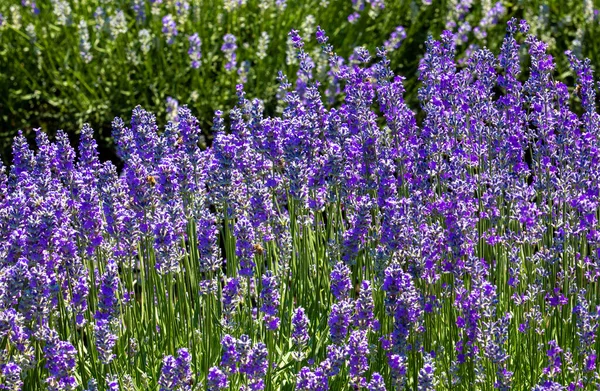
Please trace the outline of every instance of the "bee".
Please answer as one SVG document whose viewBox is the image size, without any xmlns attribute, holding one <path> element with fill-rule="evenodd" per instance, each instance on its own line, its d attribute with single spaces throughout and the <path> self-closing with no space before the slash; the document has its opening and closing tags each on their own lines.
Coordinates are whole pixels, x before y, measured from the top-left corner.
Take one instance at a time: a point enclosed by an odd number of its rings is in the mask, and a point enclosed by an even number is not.
<svg viewBox="0 0 600 391">
<path fill-rule="evenodd" d="M 285 166 L 285 162 L 283 158 L 279 158 L 275 163 L 276 167 L 275 168 L 279 170 L 283 170 Z"/>
<path fill-rule="evenodd" d="M 182 144 L 183 144 L 184 141 L 182 136 L 181 136 L 177 139 L 176 144 L 177 146 L 178 144 L 178 146 Z"/>
<path fill-rule="evenodd" d="M 581 85 L 577 85 L 575 88 L 575 94 L 579 95 L 581 91 Z"/>
<path fill-rule="evenodd" d="M 152 186 L 156 185 L 156 178 L 154 176 L 150 175 L 149 174 L 146 178 L 147 182 Z"/>
<path fill-rule="evenodd" d="M 264 251 L 264 248 L 259 243 L 255 243 L 253 246 L 253 248 L 256 254 L 258 255 L 262 255 Z"/>
</svg>

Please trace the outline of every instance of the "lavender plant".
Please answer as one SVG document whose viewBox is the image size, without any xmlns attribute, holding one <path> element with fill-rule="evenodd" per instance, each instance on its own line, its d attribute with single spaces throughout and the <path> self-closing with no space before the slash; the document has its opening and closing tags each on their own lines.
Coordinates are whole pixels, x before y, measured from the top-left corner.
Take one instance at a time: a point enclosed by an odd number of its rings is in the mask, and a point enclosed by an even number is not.
<svg viewBox="0 0 600 391">
<path fill-rule="evenodd" d="M 437 41 L 430 36 L 419 71 L 421 116 L 404 100 L 404 78 L 392 72 L 385 48 L 372 55 L 367 49 L 357 49 L 349 62 L 341 61 L 322 28 L 314 34 L 343 94 L 342 104 L 328 109 L 313 59 L 297 30 L 289 33 L 300 71 L 294 84 L 282 73 L 278 76 L 281 116 L 267 116 L 262 100 L 248 98 L 242 84 L 236 88 L 237 103 L 228 114 L 215 113 L 213 147 L 201 150 L 199 122 L 185 105 L 177 107 L 177 115 L 160 131 L 155 115 L 137 106 L 128 124 L 121 117 L 113 120 L 113 137 L 123 164 L 120 171 L 110 162 L 100 162 L 92 128 L 84 126 L 77 152 L 60 131 L 54 141 L 38 129 L 34 151 L 21 133 L 14 139 L 12 166 L 0 166 L 0 381 L 1 389 L 98 390 L 136 389 L 169 390 L 492 390 L 594 390 L 600 386 L 599 366 L 600 276 L 598 221 L 600 126 L 591 61 L 565 54 L 577 78 L 574 90 L 554 78 L 555 64 L 546 44 L 528 31 L 528 23 L 510 19 L 499 53 L 477 48 L 464 62 L 457 58 L 458 35 L 446 30 Z"/>
</svg>

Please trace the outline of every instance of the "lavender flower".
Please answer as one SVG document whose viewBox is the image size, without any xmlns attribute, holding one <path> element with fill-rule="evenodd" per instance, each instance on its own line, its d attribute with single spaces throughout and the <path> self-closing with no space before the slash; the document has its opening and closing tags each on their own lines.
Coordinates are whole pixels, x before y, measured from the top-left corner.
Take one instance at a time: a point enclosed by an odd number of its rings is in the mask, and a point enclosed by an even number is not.
<svg viewBox="0 0 600 391">
<path fill-rule="evenodd" d="M 240 359 L 240 355 L 236 347 L 236 339 L 231 336 L 227 334 L 223 337 L 221 341 L 222 351 L 222 358 L 220 364 L 224 369 L 226 374 L 236 373 L 238 368 L 238 363 Z"/>
<path fill-rule="evenodd" d="M 36 4 L 37 3 L 33 0 L 21 0 L 21 4 L 23 7 L 30 8 L 32 13 L 35 15 L 39 14 L 40 11 Z M 1 22 L 0 24 L 1 26 Z"/>
<path fill-rule="evenodd" d="M 89 34 L 87 25 L 85 21 L 81 20 L 78 25 L 80 37 L 80 42 L 79 46 L 80 54 L 85 63 L 90 63 L 93 57 L 90 52 L 91 48 L 91 44 L 89 41 Z"/>
<path fill-rule="evenodd" d="M 177 25 L 172 15 L 167 13 L 162 19 L 162 30 L 168 45 L 174 44 L 175 38 L 178 34 Z"/>
<path fill-rule="evenodd" d="M 127 23 L 124 12 L 121 10 L 117 10 L 115 14 L 109 19 L 109 24 L 110 34 L 113 39 L 115 39 L 119 36 L 127 32 Z"/>
<path fill-rule="evenodd" d="M 4 379 L 4 383 L 0 384 L 0 389 L 11 391 L 18 391 L 22 389 L 23 383 L 21 379 L 21 367 L 13 362 L 11 361 L 1 366 L 2 375 Z"/>
<path fill-rule="evenodd" d="M 178 120 L 178 112 L 179 104 L 178 100 L 172 97 L 168 96 L 166 99 L 166 105 L 167 119 L 168 121 L 177 122 Z"/>
<path fill-rule="evenodd" d="M 269 271 L 262 276 L 262 289 L 260 294 L 260 298 L 262 301 L 261 312 L 265 313 L 264 320 L 268 330 L 277 330 L 279 327 L 280 319 L 277 317 L 279 304 L 279 294 L 277 278 Z"/>
<path fill-rule="evenodd" d="M 307 367 L 303 367 L 297 375 L 296 386 L 296 390 L 307 391 L 312 391 L 316 389 L 318 385 L 317 379 L 315 374 Z"/>
<path fill-rule="evenodd" d="M 266 375 L 269 363 L 268 360 L 268 352 L 265 344 L 258 342 L 252 349 L 247 357 L 247 360 L 243 360 L 240 368 L 240 372 L 245 374 L 248 376 L 250 389 L 258 391 L 265 388 L 264 378 Z"/>
<path fill-rule="evenodd" d="M 256 55 L 258 59 L 263 60 L 267 55 L 267 51 L 269 46 L 270 40 L 269 34 L 265 31 L 262 31 L 260 37 L 258 41 Z"/>
<path fill-rule="evenodd" d="M 117 317 L 119 311 L 118 306 L 118 293 L 120 282 L 117 265 L 114 260 L 109 260 L 105 267 L 105 271 L 102 275 L 100 282 L 100 290 L 98 294 L 98 309 L 94 317 L 98 320 L 107 320 L 109 321 Z"/>
<path fill-rule="evenodd" d="M 422 315 L 419 293 L 415 288 L 410 275 L 406 273 L 396 264 L 391 264 L 385 271 L 385 277 L 382 288 L 386 293 L 386 312 L 394 317 L 394 321 L 393 344 L 399 352 L 405 352 L 408 347 L 408 338 L 411 329 L 418 329 L 418 323 L 419 319 Z"/>
<path fill-rule="evenodd" d="M 195 33 L 188 37 L 189 45 L 188 54 L 190 58 L 191 62 L 191 67 L 195 69 L 200 68 L 200 61 L 202 57 L 201 50 L 201 45 L 202 43 L 197 33 Z"/>
<path fill-rule="evenodd" d="M 366 387 L 366 380 L 363 376 L 368 369 L 368 361 L 367 357 L 369 353 L 369 346 L 367 338 L 367 332 L 363 330 L 356 330 L 351 333 L 348 341 L 347 354 L 349 358 L 349 372 L 351 384 L 356 388 Z"/>
<path fill-rule="evenodd" d="M 391 34 L 388 40 L 384 42 L 384 46 L 387 51 L 391 52 L 398 49 L 406 38 L 406 32 L 403 26 L 398 26 Z"/>
<path fill-rule="evenodd" d="M 106 20 L 106 14 L 104 9 L 100 6 L 98 6 L 95 11 L 93 15 L 96 23 L 95 26 L 96 31 L 98 32 L 102 31 L 105 27 L 107 21 Z"/>
<path fill-rule="evenodd" d="M 138 42 L 139 40 L 141 50 L 144 55 L 148 54 L 151 48 L 152 44 L 152 36 L 149 30 L 145 29 L 141 29 L 138 34 Z"/>
<path fill-rule="evenodd" d="M 256 266 L 254 260 L 254 231 L 248 219 L 245 215 L 240 215 L 236 223 L 234 229 L 234 233 L 236 240 L 236 256 L 238 259 L 240 266 L 240 275 L 250 277 L 254 275 L 254 267 Z"/>
<path fill-rule="evenodd" d="M 292 317 L 292 330 L 291 339 L 295 349 L 294 354 L 297 360 L 300 360 L 303 355 L 302 351 L 305 347 L 309 339 L 308 328 L 309 324 L 309 320 L 305 313 L 305 311 L 302 307 L 298 307 L 295 311 Z"/>
<path fill-rule="evenodd" d="M 131 7 L 134 12 L 136 16 L 136 21 L 139 23 L 145 23 L 146 19 L 146 1 L 144 0 L 133 0 Z"/>
<path fill-rule="evenodd" d="M 239 278 L 228 278 L 223 288 L 222 298 L 223 308 L 223 323 L 227 326 L 232 326 L 233 319 L 233 315 L 235 314 L 238 305 L 241 300 L 241 284 Z"/>
<path fill-rule="evenodd" d="M 361 283 L 361 288 L 358 299 L 356 301 L 354 321 L 353 323 L 361 330 L 366 330 L 376 325 L 374 314 L 374 305 L 371 285 L 369 281 L 366 280 Z"/>
<path fill-rule="evenodd" d="M 160 377 L 158 382 L 160 391 L 191 391 L 192 383 L 192 376 L 190 368 L 191 358 L 186 348 L 178 349 L 178 357 L 176 358 L 170 355 L 164 356 Z"/>
<path fill-rule="evenodd" d="M 95 345 L 98 353 L 99 361 L 103 364 L 109 364 L 114 360 L 116 356 L 113 352 L 115 346 L 118 338 L 114 330 L 113 324 L 108 319 L 98 319 L 94 326 L 94 331 Z"/>
<path fill-rule="evenodd" d="M 224 3 L 224 9 L 229 12 L 231 12 L 242 7 L 242 6 L 246 4 L 246 0 L 225 0 Z"/>
<path fill-rule="evenodd" d="M 385 383 L 383 378 L 379 373 L 375 372 L 372 375 L 371 380 L 367 385 L 367 387 L 368 391 L 386 391 Z"/>
<path fill-rule="evenodd" d="M 558 345 L 558 344 L 555 340 L 551 340 L 548 344 L 549 344 L 549 349 L 547 350 L 547 354 L 549 361 L 549 365 L 543 369 L 543 373 L 549 378 L 551 379 L 557 376 L 561 371 L 561 357 L 562 349 Z"/>
<path fill-rule="evenodd" d="M 43 349 L 44 355 L 46 359 L 46 367 L 49 373 L 49 377 L 45 380 L 49 390 L 54 391 L 76 390 L 78 386 L 77 380 L 74 376 L 76 368 L 76 359 L 77 351 L 70 342 L 59 340 L 58 335 L 53 330 L 48 330 L 48 339 Z"/>
<path fill-rule="evenodd" d="M 217 367 L 210 367 L 207 377 L 207 387 L 209 391 L 216 391 L 227 388 L 229 387 L 229 383 L 226 375 Z"/>
<path fill-rule="evenodd" d="M 347 299 L 333 304 L 329 317 L 328 322 L 330 330 L 330 338 L 332 342 L 339 345 L 345 341 L 348 331 L 351 319 L 352 310 L 353 310 L 352 304 Z"/>
<path fill-rule="evenodd" d="M 91 378 L 88 380 L 87 387 L 85 390 L 86 391 L 98 391 L 98 386 L 97 381 L 93 378 Z"/>
<path fill-rule="evenodd" d="M 435 366 L 434 357 L 430 354 L 426 354 L 424 357 L 424 363 L 423 367 L 419 370 L 418 381 L 418 391 L 430 391 L 435 390 L 437 383 L 435 376 Z"/>
<path fill-rule="evenodd" d="M 199 258 L 201 264 L 200 266 L 202 271 L 216 271 L 220 268 L 223 261 L 220 252 L 217 241 L 218 239 L 218 230 L 215 217 L 207 210 L 202 210 L 202 214 L 197 221 L 197 238 Z"/>
<path fill-rule="evenodd" d="M 106 378 L 107 389 L 110 391 L 119 391 L 120 388 L 119 385 L 118 377 L 112 374 L 108 374 Z"/>
<path fill-rule="evenodd" d="M 66 0 L 52 0 L 53 12 L 56 18 L 57 24 L 64 26 L 71 24 L 71 14 L 72 10 L 69 4 Z"/>
<path fill-rule="evenodd" d="M 338 262 L 334 267 L 332 271 L 330 276 L 331 280 L 331 291 L 334 296 L 338 301 L 346 299 L 349 297 L 350 290 L 352 289 L 351 274 L 350 270 L 347 265 L 342 262 Z"/>
<path fill-rule="evenodd" d="M 236 52 L 237 47 L 236 42 L 236 37 L 231 34 L 227 34 L 223 37 L 224 42 L 220 50 L 224 53 L 226 59 L 225 70 L 228 72 L 230 72 L 237 67 Z"/>
<path fill-rule="evenodd" d="M 402 388 L 406 381 L 406 374 L 408 369 L 407 365 L 407 361 L 406 357 L 396 354 L 391 354 L 388 359 L 389 364 L 392 376 L 393 383 L 395 384 L 397 388 Z"/>
</svg>

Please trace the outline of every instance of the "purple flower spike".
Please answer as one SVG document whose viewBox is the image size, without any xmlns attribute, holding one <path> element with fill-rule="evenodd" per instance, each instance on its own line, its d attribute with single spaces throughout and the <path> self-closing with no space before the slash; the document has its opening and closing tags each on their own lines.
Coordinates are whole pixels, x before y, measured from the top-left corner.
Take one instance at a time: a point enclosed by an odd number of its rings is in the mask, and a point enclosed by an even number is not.
<svg viewBox="0 0 600 391">
<path fill-rule="evenodd" d="M 374 372 L 372 376 L 370 381 L 367 386 L 368 391 L 386 391 L 385 383 L 383 378 L 378 372 Z"/>
<path fill-rule="evenodd" d="M 269 271 L 262 276 L 262 289 L 260 294 L 260 298 L 263 304 L 260 309 L 265 315 L 264 317 L 264 321 L 268 329 L 273 331 L 279 328 L 280 319 L 277 317 L 278 313 L 280 295 L 279 294 L 277 278 Z"/>
<path fill-rule="evenodd" d="M 172 15 L 168 14 L 162 18 L 162 31 L 169 45 L 173 44 L 178 33 L 177 29 L 177 25 Z"/>
<path fill-rule="evenodd" d="M 191 361 L 191 357 L 186 348 L 178 349 L 178 357 L 176 358 L 170 355 L 164 357 L 160 377 L 158 382 L 160 391 L 172 391 L 176 390 L 187 391 L 191 391 L 192 381 L 193 381 L 190 367 Z"/>
<path fill-rule="evenodd" d="M 191 67 L 195 69 L 200 68 L 200 61 L 202 57 L 201 51 L 201 47 L 202 43 L 200 37 L 199 39 L 198 33 L 194 33 L 194 34 L 188 37 L 189 45 L 188 54 L 190 58 L 191 62 Z"/>
<path fill-rule="evenodd" d="M 240 266 L 240 275 L 250 277 L 254 275 L 254 270 L 255 266 L 254 257 L 255 250 L 254 249 L 254 231 L 249 220 L 245 215 L 241 215 L 236 222 L 234 229 L 234 234 L 236 238 L 236 253 Z"/>
<path fill-rule="evenodd" d="M 305 310 L 301 307 L 296 309 L 292 318 L 292 330 L 291 339 L 295 350 L 294 355 L 296 359 L 300 359 L 303 355 L 302 351 L 307 344 L 309 339 L 308 328 L 309 324 L 309 320 L 305 313 Z"/>
<path fill-rule="evenodd" d="M 363 376 L 368 369 L 368 361 L 367 357 L 369 353 L 369 346 L 367 336 L 367 332 L 363 330 L 356 330 L 351 333 L 348 341 L 347 354 L 349 358 L 349 372 L 351 385 L 356 388 L 362 388 L 366 386 L 366 380 Z"/>
<path fill-rule="evenodd" d="M 224 42 L 221 48 L 221 50 L 225 55 L 227 61 L 225 65 L 225 70 L 229 72 L 233 70 L 237 67 L 236 52 L 237 47 L 236 42 L 236 37 L 232 34 L 227 34 L 223 37 Z"/>
<path fill-rule="evenodd" d="M 329 38 L 327 36 L 325 31 L 319 26 L 317 26 L 316 34 L 316 38 L 318 43 L 323 45 L 326 44 Z"/>
<path fill-rule="evenodd" d="M 18 391 L 22 389 L 23 383 L 21 379 L 21 367 L 12 361 L 2 365 L 2 375 L 4 379 L 4 383 L 0 384 L 0 389 L 10 391 Z"/>
<path fill-rule="evenodd" d="M 57 333 L 52 330 L 47 330 L 48 335 L 48 339 L 43 349 L 49 376 L 46 380 L 47 385 L 49 390 L 64 391 L 69 391 L 77 389 L 78 385 L 77 381 L 74 375 L 76 370 L 76 363 L 77 351 L 70 342 L 59 340 Z"/>
<path fill-rule="evenodd" d="M 216 391 L 227 388 L 229 387 L 229 383 L 226 374 L 221 371 L 218 367 L 210 367 L 207 377 L 207 387 L 209 391 Z"/>
<path fill-rule="evenodd" d="M 330 275 L 331 281 L 331 291 L 334 296 L 338 301 L 343 300 L 349 297 L 350 290 L 352 289 L 351 274 L 350 270 L 346 264 L 342 262 L 338 262 L 334 267 Z"/>
</svg>

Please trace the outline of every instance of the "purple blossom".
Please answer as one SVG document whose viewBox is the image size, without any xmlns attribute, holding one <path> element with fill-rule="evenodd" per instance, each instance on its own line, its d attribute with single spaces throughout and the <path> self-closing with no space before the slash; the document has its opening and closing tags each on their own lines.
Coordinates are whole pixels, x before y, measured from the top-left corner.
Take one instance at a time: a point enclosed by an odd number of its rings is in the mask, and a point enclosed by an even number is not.
<svg viewBox="0 0 600 391">
<path fill-rule="evenodd" d="M 291 40 L 292 44 L 294 48 L 299 50 L 303 48 L 304 44 L 302 39 L 299 35 L 298 31 L 292 29 L 288 34 Z"/>
<path fill-rule="evenodd" d="M 338 262 L 334 267 L 330 275 L 331 281 L 331 291 L 334 296 L 338 301 L 342 300 L 347 299 L 352 288 L 351 275 L 350 270 L 347 265 L 342 262 Z"/>
<path fill-rule="evenodd" d="M 248 219 L 245 215 L 241 215 L 235 224 L 234 233 L 236 240 L 236 254 L 240 267 L 239 275 L 252 277 L 254 274 L 255 265 L 254 258 L 255 249 L 254 251 L 254 231 Z"/>
<path fill-rule="evenodd" d="M 216 391 L 227 388 L 229 387 L 229 383 L 226 374 L 221 371 L 218 367 L 210 367 L 207 377 L 207 387 L 209 391 Z"/>
<path fill-rule="evenodd" d="M 371 284 L 367 279 L 361 283 L 361 287 L 357 301 L 356 299 L 354 322 L 353 322 L 355 326 L 362 330 L 366 330 L 376 325 L 374 314 L 374 305 Z"/>
<path fill-rule="evenodd" d="M 330 332 L 330 339 L 335 344 L 342 344 L 346 339 L 352 315 L 353 307 L 349 300 L 344 300 L 333 304 L 328 321 Z"/>
<path fill-rule="evenodd" d="M 265 315 L 263 319 L 268 330 L 277 330 L 279 327 L 280 320 L 278 316 L 279 298 L 280 296 L 278 286 L 277 277 L 273 275 L 269 270 L 262 277 L 262 289 L 260 293 L 260 298 L 262 301 L 262 305 L 260 309 Z"/>
<path fill-rule="evenodd" d="M 563 351 L 558 345 L 557 340 L 552 340 L 548 343 L 549 347 L 547 351 L 547 355 L 549 360 L 549 365 L 543 369 L 544 375 L 551 379 L 557 376 L 561 371 L 561 354 Z"/>
<path fill-rule="evenodd" d="M 218 238 L 218 232 L 217 223 L 214 215 L 209 210 L 203 209 L 196 223 L 197 231 L 196 238 L 198 245 L 198 251 L 201 271 L 217 271 L 221 266 L 223 261 L 220 253 L 220 249 L 217 242 Z"/>
<path fill-rule="evenodd" d="M 374 372 L 372 375 L 371 380 L 367 385 L 367 387 L 368 391 L 386 391 L 385 383 L 383 378 L 378 372 Z"/>
<path fill-rule="evenodd" d="M 114 330 L 114 326 L 110 320 L 101 318 L 97 320 L 94 326 L 94 332 L 95 344 L 99 359 L 102 364 L 109 364 L 114 360 L 116 356 L 113 352 L 117 342 L 118 337 Z"/>
<path fill-rule="evenodd" d="M 392 376 L 393 381 L 400 389 L 406 380 L 406 374 L 408 369 L 407 365 L 407 361 L 406 357 L 396 354 L 391 354 L 388 359 L 389 364 Z"/>
<path fill-rule="evenodd" d="M 23 383 L 21 379 L 21 367 L 15 363 L 10 361 L 5 364 L 1 366 L 2 375 L 4 379 L 4 383 L 0 384 L 0 389 L 4 390 L 13 391 L 17 391 L 22 389 Z"/>
<path fill-rule="evenodd" d="M 119 383 L 118 378 L 117 376 L 108 374 L 106 379 L 107 389 L 110 391 L 119 391 Z"/>
<path fill-rule="evenodd" d="M 50 376 L 45 380 L 49 390 L 56 391 L 61 391 L 74 390 L 79 386 L 74 375 L 76 368 L 76 358 L 77 352 L 71 343 L 59 339 L 55 331 L 49 330 L 49 335 L 43 350 L 46 361 L 46 367 Z"/>
<path fill-rule="evenodd" d="M 238 278 L 228 278 L 225 283 L 222 294 L 223 314 L 223 318 L 225 325 L 232 326 L 233 324 L 233 317 L 237 310 L 237 306 L 241 300 L 242 291 L 241 282 Z"/>
<path fill-rule="evenodd" d="M 260 342 L 254 345 L 247 358 L 247 360 L 243 361 L 239 372 L 246 374 L 249 380 L 249 388 L 254 391 L 263 390 L 265 387 L 264 379 L 267 373 L 269 363 L 268 360 L 268 352 L 265 344 Z"/>
<path fill-rule="evenodd" d="M 368 361 L 369 347 L 367 336 L 367 331 L 363 330 L 356 330 L 351 333 L 348 341 L 347 354 L 349 358 L 349 372 L 351 384 L 355 387 L 366 387 L 366 380 L 364 377 L 365 372 L 369 369 Z"/>
<path fill-rule="evenodd" d="M 220 364 L 220 366 L 224 368 L 226 374 L 228 374 L 237 372 L 238 364 L 240 356 L 236 348 L 236 339 L 229 335 L 225 335 L 221 340 L 222 352 L 222 358 Z"/>
<path fill-rule="evenodd" d="M 318 385 L 316 375 L 307 367 L 303 367 L 297 375 L 296 386 L 296 390 L 309 391 L 314 391 Z"/>
<path fill-rule="evenodd" d="M 300 354 L 308 342 L 309 338 L 308 329 L 309 324 L 309 320 L 305 313 L 304 308 L 300 307 L 294 311 L 292 318 L 292 330 L 291 339 L 295 349 L 297 355 Z"/>
<path fill-rule="evenodd" d="M 198 33 L 194 33 L 194 34 L 188 37 L 189 45 L 188 54 L 190 58 L 192 68 L 196 69 L 200 67 L 200 61 L 202 57 L 201 50 L 201 46 L 202 42 L 198 35 Z"/>
<path fill-rule="evenodd" d="M 184 391 L 191 391 L 193 378 L 190 367 L 191 361 L 191 357 L 186 348 L 178 349 L 178 354 L 177 358 L 170 355 L 164 356 L 160 377 L 158 382 L 160 391 L 173 391 L 177 390 Z"/>
<path fill-rule="evenodd" d="M 21 0 L 21 3 L 23 7 L 30 8 L 33 14 L 35 15 L 39 14 L 40 11 L 36 4 L 37 3 L 33 0 Z M 0 23 L 0 27 L 1 25 L 3 23 Z"/>
<path fill-rule="evenodd" d="M 387 41 L 384 42 L 384 46 L 387 51 L 391 52 L 398 49 L 406 38 L 406 32 L 403 26 L 397 26 L 395 30 L 391 34 Z"/>
<path fill-rule="evenodd" d="M 411 276 L 403 271 L 401 267 L 396 264 L 391 264 L 385 271 L 385 277 L 382 288 L 386 293 L 385 303 L 386 307 L 386 312 L 394 318 L 394 330 L 392 337 L 394 347 L 401 352 L 405 352 L 408 347 L 408 342 L 407 340 L 411 330 L 418 330 L 418 322 L 423 313 L 420 294 L 415 288 Z"/>
<path fill-rule="evenodd" d="M 109 321 L 117 317 L 119 310 L 118 305 L 119 301 L 118 297 L 118 293 L 120 282 L 117 265 L 115 261 L 110 259 L 105 266 L 105 270 L 100 279 L 100 288 L 98 294 L 98 309 L 94 316 L 96 320 L 105 320 Z"/>
<path fill-rule="evenodd" d="M 165 36 L 166 40 L 169 45 L 173 44 L 178 33 L 177 29 L 177 25 L 172 15 L 168 14 L 162 18 L 162 31 Z"/>
<path fill-rule="evenodd" d="M 146 1 L 144 0 L 133 0 L 131 6 L 131 7 L 134 12 L 136 16 L 136 21 L 139 23 L 145 23 L 146 19 Z"/>
<path fill-rule="evenodd" d="M 328 38 L 324 30 L 319 26 L 317 26 L 316 35 L 316 39 L 319 44 L 324 45 L 325 45 L 328 40 Z"/>
<path fill-rule="evenodd" d="M 430 354 L 426 354 L 424 357 L 424 362 L 423 367 L 419 370 L 418 379 L 418 391 L 431 391 L 435 390 L 436 385 L 437 381 L 435 377 L 435 365 L 434 356 Z"/>
<path fill-rule="evenodd" d="M 223 37 L 224 42 L 220 50 L 224 53 L 226 61 L 225 69 L 228 73 L 237 67 L 236 51 L 237 49 L 236 41 L 236 37 L 232 34 L 227 34 Z"/>
</svg>

